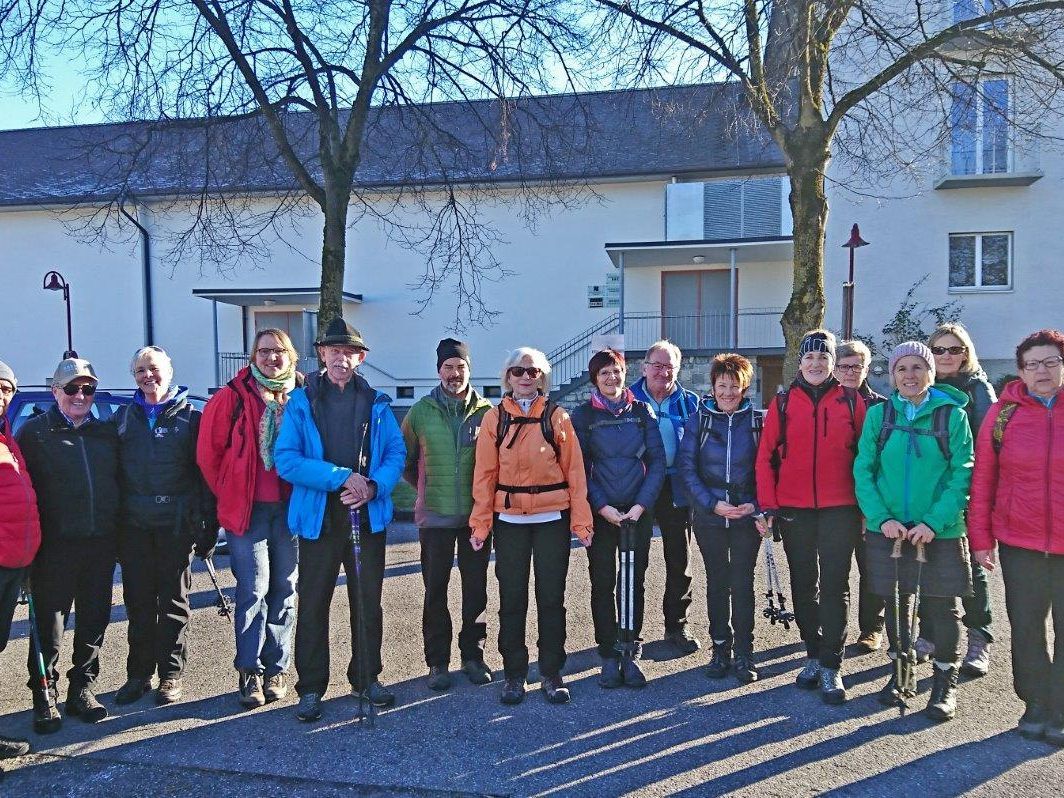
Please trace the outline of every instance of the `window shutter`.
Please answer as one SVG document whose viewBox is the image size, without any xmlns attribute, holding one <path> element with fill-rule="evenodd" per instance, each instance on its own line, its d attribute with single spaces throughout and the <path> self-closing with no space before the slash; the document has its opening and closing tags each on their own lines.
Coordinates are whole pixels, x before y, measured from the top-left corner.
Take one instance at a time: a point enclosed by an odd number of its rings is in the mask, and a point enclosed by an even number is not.
<svg viewBox="0 0 1064 798">
<path fill-rule="evenodd" d="M 746 180 L 744 187 L 743 222 L 742 236 L 749 237 L 779 236 L 781 231 L 781 178 Z"/>
<path fill-rule="evenodd" d="M 742 185 L 744 181 L 738 180 L 707 181 L 704 185 L 704 238 L 711 240 L 718 239 L 731 239 L 741 237 L 742 207 Z"/>
</svg>

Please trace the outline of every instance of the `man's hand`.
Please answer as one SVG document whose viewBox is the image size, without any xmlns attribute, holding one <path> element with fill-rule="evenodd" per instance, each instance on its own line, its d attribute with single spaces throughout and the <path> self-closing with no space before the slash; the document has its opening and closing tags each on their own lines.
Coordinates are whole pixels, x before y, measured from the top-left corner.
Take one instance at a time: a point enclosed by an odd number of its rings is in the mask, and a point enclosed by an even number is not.
<svg viewBox="0 0 1064 798">
<path fill-rule="evenodd" d="M 367 480 L 361 475 L 353 473 L 344 484 L 340 497 L 341 502 L 348 507 L 360 508 L 377 496 L 377 484 L 371 480 Z"/>
</svg>

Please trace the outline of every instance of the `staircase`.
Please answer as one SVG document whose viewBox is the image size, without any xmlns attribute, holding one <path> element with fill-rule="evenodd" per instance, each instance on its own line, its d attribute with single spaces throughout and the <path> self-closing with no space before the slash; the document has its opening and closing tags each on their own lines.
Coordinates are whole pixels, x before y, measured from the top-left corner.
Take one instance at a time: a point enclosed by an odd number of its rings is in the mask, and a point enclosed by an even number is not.
<svg viewBox="0 0 1064 798">
<path fill-rule="evenodd" d="M 547 354 L 548 361 L 551 365 L 551 378 L 552 388 L 550 395 L 551 401 L 560 402 L 568 395 L 587 382 L 587 365 L 592 354 L 591 345 L 593 337 L 618 332 L 620 325 L 620 316 L 614 313 L 581 332 L 565 343 Z"/>
</svg>

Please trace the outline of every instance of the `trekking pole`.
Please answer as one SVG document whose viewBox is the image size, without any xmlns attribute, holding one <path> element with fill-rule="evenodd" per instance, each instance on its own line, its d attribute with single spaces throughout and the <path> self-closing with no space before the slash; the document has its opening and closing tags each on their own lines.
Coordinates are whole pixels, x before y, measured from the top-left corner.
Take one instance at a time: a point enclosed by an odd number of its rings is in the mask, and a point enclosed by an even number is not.
<svg viewBox="0 0 1064 798">
<path fill-rule="evenodd" d="M 763 614 L 773 624 L 780 623 L 784 629 L 789 631 L 791 623 L 795 620 L 794 612 L 788 612 L 786 608 L 786 600 L 782 587 L 782 583 L 774 557 L 774 547 L 772 538 L 768 536 L 765 540 L 765 561 L 768 589 L 766 594 L 768 605 Z"/>
<path fill-rule="evenodd" d="M 894 562 L 895 575 L 893 592 L 895 621 L 895 696 L 900 715 L 903 717 L 908 706 L 908 700 L 916 695 L 916 686 L 915 669 L 916 659 L 912 638 L 914 630 L 916 610 L 919 600 L 919 583 L 922 564 L 925 560 L 922 543 L 917 545 L 917 570 L 916 595 L 911 612 L 907 613 L 906 624 L 908 636 L 908 644 L 904 650 L 901 632 L 901 602 L 900 567 L 904 538 L 900 537 L 895 540 L 890 557 Z"/>
<path fill-rule="evenodd" d="M 620 635 L 623 653 L 634 658 L 634 579 L 635 569 L 634 522 L 630 520 L 623 520 L 620 525 L 619 541 L 620 571 L 619 593 L 620 597 Z"/>
<path fill-rule="evenodd" d="M 376 708 L 372 701 L 367 701 L 368 686 L 367 681 L 366 655 L 367 649 L 363 593 L 362 595 L 361 539 L 360 533 L 361 521 L 361 508 L 350 506 L 349 510 L 350 528 L 350 536 L 355 566 L 355 581 L 357 601 L 357 608 L 351 608 L 356 614 L 357 641 L 358 645 L 357 667 L 359 675 L 358 715 L 356 719 L 360 723 L 366 720 L 369 726 L 374 727 Z M 358 456 L 356 463 L 356 473 L 361 469 L 365 440 L 368 424 L 363 424 Z"/>
<path fill-rule="evenodd" d="M 213 557 L 204 558 L 204 563 L 218 595 L 216 603 L 219 615 L 233 621 L 232 609 L 232 601 L 225 595 L 220 586 L 215 567 L 213 563 Z"/>
<path fill-rule="evenodd" d="M 28 579 L 22 588 L 24 601 L 28 607 L 31 643 L 40 683 L 39 687 L 48 697 L 49 691 L 49 685 L 44 663 L 43 656 L 31 587 Z"/>
</svg>

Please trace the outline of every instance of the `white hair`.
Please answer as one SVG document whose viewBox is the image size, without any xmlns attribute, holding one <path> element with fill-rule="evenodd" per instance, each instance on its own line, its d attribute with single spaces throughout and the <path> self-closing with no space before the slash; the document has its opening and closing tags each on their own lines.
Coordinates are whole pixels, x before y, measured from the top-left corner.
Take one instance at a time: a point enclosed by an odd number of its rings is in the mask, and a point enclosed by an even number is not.
<svg viewBox="0 0 1064 798">
<path fill-rule="evenodd" d="M 511 367 L 519 365 L 521 360 L 525 357 L 529 357 L 534 367 L 539 368 L 541 373 L 537 383 L 539 390 L 545 394 L 549 394 L 551 385 L 550 375 L 551 367 L 544 352 L 531 347 L 518 347 L 508 353 L 503 366 L 500 377 L 500 383 L 504 394 L 510 391 L 508 380 L 508 372 Z"/>
<path fill-rule="evenodd" d="M 170 357 L 166 351 L 160 347 L 149 345 L 140 348 L 136 350 L 131 360 L 130 367 L 131 374 L 135 374 L 138 361 L 144 356 L 148 354 L 154 354 L 161 357 L 169 367 L 172 378 L 174 371 L 172 361 Z"/>
<path fill-rule="evenodd" d="M 670 359 L 678 368 L 682 360 L 682 354 L 680 348 L 675 344 L 667 339 L 662 339 L 655 342 L 647 349 L 644 359 L 649 360 L 653 352 L 660 351 L 667 353 Z"/>
</svg>

